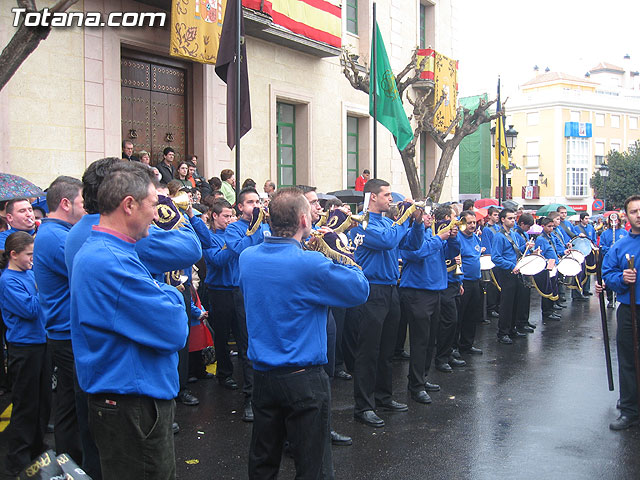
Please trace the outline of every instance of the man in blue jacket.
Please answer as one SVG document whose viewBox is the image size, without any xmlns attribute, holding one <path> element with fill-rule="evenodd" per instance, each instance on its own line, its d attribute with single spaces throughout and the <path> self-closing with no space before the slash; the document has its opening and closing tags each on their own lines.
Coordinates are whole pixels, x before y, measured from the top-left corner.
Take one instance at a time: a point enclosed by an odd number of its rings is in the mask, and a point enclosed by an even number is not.
<svg viewBox="0 0 640 480">
<path fill-rule="evenodd" d="M 409 218 L 400 224 L 381 214 L 390 211 L 392 197 L 389 183 L 379 179 L 372 179 L 365 184 L 364 193 L 371 193 L 368 208 L 370 218 L 366 230 L 361 224 L 352 230 L 352 237 L 358 246 L 355 253 L 356 261 L 362 268 L 370 284 L 370 293 L 366 303 L 361 306 L 361 315 L 354 367 L 354 397 L 355 401 L 354 418 L 364 424 L 375 427 L 384 427 L 384 421 L 375 413 L 375 409 L 396 412 L 408 411 L 408 406 L 392 399 L 392 362 L 400 315 L 400 304 L 397 286 L 399 275 L 399 248 L 415 250 L 421 247 L 424 236 L 422 211 L 418 210 L 412 214 L 414 222 L 411 228 Z"/>
<path fill-rule="evenodd" d="M 617 241 L 606 254 L 602 267 L 603 279 L 607 288 L 611 289 L 617 293 L 620 305 L 617 311 L 617 328 L 616 339 L 619 375 L 620 397 L 620 417 L 609 425 L 611 430 L 622 430 L 638 424 L 638 406 L 636 376 L 634 361 L 634 352 L 630 300 L 630 285 L 635 285 L 636 291 L 636 312 L 640 301 L 637 289 L 637 267 L 630 269 L 628 262 L 627 255 L 633 255 L 636 261 L 640 260 L 640 195 L 634 195 L 626 199 L 624 207 L 631 229 L 628 235 Z"/>
<path fill-rule="evenodd" d="M 334 478 L 330 439 L 330 388 L 328 376 L 322 366 L 327 363 L 327 306 L 351 307 L 365 302 L 369 291 L 368 281 L 358 267 L 333 262 L 320 253 L 302 250 L 301 241 L 309 236 L 312 226 L 310 204 L 298 188 L 278 189 L 269 206 L 273 237 L 266 237 L 263 243 L 245 249 L 239 258 L 239 284 L 245 296 L 247 329 L 249 337 L 248 355 L 254 366 L 254 421 L 249 458 L 249 479 L 276 478 L 279 469 L 284 439 L 288 439 L 296 465 L 296 478 Z M 275 296 L 266 292 L 279 292 Z"/>
<path fill-rule="evenodd" d="M 7 237 L 11 234 L 17 231 L 24 231 L 34 236 L 36 230 L 35 223 L 35 218 L 32 205 L 27 198 L 17 198 L 8 201 L 6 204 L 6 218 L 9 225 L 8 229 L 0 233 L 0 250 L 4 250 L 4 245 Z"/>
<path fill-rule="evenodd" d="M 485 249 L 485 254 L 491 255 L 491 247 L 494 235 L 498 232 L 501 226 L 499 220 L 499 209 L 495 207 L 490 207 L 488 210 L 488 215 L 485 220 L 485 224 L 481 232 L 481 247 Z M 498 317 L 498 313 L 500 298 L 500 292 L 492 281 L 486 284 L 487 304 L 487 316 L 496 318 Z"/>
<path fill-rule="evenodd" d="M 57 454 L 67 453 L 81 465 L 82 459 L 82 452 L 79 435 L 75 399 L 74 359 L 71 341 L 71 332 L 69 307 L 70 301 L 69 280 L 65 260 L 65 246 L 68 232 L 85 214 L 82 194 L 82 182 L 75 178 L 60 176 L 52 183 L 47 192 L 47 204 L 50 212 L 49 216 L 43 219 L 34 243 L 33 270 L 38 287 L 41 307 L 46 326 L 48 350 L 51 354 L 53 365 L 57 367 L 57 383 L 54 422 L 54 434 Z"/>
<path fill-rule="evenodd" d="M 130 162 L 114 166 L 98 189 L 99 224 L 94 226 L 90 236 L 75 256 L 71 281 L 71 331 L 79 385 L 89 396 L 89 425 L 99 451 L 103 478 L 108 479 L 136 478 L 175 479 L 175 461 L 172 426 L 179 383 L 177 368 L 179 350 L 184 347 L 188 333 L 188 322 L 182 296 L 175 288 L 154 280 L 135 252 L 136 242 L 147 236 L 150 223 L 158 217 L 155 178 L 151 170 L 141 164 Z"/>
</svg>

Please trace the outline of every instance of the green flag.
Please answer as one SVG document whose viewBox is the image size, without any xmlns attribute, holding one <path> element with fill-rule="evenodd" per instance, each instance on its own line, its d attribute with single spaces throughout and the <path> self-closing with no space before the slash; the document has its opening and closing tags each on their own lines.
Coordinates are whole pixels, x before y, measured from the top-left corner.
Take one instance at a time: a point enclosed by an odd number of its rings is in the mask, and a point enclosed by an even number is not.
<svg viewBox="0 0 640 480">
<path fill-rule="evenodd" d="M 405 112 L 402 103 L 396 84 L 394 75 L 390 65 L 382 37 L 376 21 L 376 57 L 374 58 L 372 45 L 371 60 L 376 62 L 376 76 L 375 80 L 376 90 L 376 111 L 374 116 L 373 90 L 374 80 L 370 82 L 370 114 L 374 117 L 393 134 L 396 139 L 396 143 L 400 150 L 404 149 L 413 138 L 413 130 Z M 370 65 L 370 78 L 373 80 L 373 70 Z"/>
</svg>

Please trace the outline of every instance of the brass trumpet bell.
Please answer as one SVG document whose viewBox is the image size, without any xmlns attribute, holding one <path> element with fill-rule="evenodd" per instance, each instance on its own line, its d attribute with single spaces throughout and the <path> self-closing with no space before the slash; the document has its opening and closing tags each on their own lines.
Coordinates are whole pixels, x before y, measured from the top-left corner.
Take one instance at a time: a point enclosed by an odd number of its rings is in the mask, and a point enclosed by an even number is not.
<svg viewBox="0 0 640 480">
<path fill-rule="evenodd" d="M 360 215 L 352 215 L 350 216 L 350 220 L 362 224 L 363 229 L 366 229 L 368 225 L 369 221 L 369 212 L 364 213 L 366 214 Z"/>
<path fill-rule="evenodd" d="M 441 233 L 452 229 L 452 228 L 457 226 L 459 231 L 462 232 L 466 231 L 467 225 L 466 217 L 459 220 L 452 219 L 448 224 L 443 224 L 438 227 L 436 234 Z"/>
<path fill-rule="evenodd" d="M 184 211 L 188 210 L 189 206 L 190 206 L 190 202 L 188 194 L 185 192 L 180 192 L 174 197 L 172 197 L 172 200 L 176 207 Z"/>
</svg>

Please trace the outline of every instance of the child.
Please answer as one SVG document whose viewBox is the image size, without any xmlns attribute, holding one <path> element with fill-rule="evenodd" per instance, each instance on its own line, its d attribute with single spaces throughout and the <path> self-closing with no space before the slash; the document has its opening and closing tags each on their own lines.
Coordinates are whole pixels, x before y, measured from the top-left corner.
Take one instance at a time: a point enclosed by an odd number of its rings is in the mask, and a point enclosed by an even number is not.
<svg viewBox="0 0 640 480">
<path fill-rule="evenodd" d="M 6 335 L 8 347 L 8 367 L 12 383 L 12 401 L 13 405 L 10 422 L 7 432 L 8 441 L 7 468 L 11 474 L 17 474 L 47 448 L 44 442 L 44 435 L 50 410 L 51 381 L 50 372 L 46 359 L 46 336 L 32 267 L 34 239 L 26 232 L 18 231 L 8 236 L 0 262 L 2 273 L 0 277 L 0 306 L 7 331 Z"/>
</svg>

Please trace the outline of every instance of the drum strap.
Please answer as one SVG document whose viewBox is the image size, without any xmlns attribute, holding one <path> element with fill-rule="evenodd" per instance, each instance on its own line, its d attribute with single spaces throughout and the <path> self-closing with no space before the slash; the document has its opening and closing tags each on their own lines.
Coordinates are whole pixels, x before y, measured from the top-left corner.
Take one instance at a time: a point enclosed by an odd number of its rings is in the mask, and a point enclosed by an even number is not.
<svg viewBox="0 0 640 480">
<path fill-rule="evenodd" d="M 559 226 L 568 234 L 571 239 L 575 238 L 577 235 L 568 228 L 564 222 L 561 222 Z"/>
<path fill-rule="evenodd" d="M 551 238 L 545 234 L 543 234 L 543 238 L 545 238 L 548 242 L 552 248 L 558 258 L 559 258 L 559 256 L 554 244 Z"/>
<path fill-rule="evenodd" d="M 586 230 L 583 225 L 579 224 L 577 227 L 579 230 L 580 228 L 581 233 L 585 235 L 586 236 L 588 236 Z"/>
<path fill-rule="evenodd" d="M 522 257 L 522 253 L 513 240 L 503 227 L 502 227 L 500 231 L 507 239 L 512 246 L 515 252 L 516 252 L 517 259 L 518 261 Z"/>
</svg>

